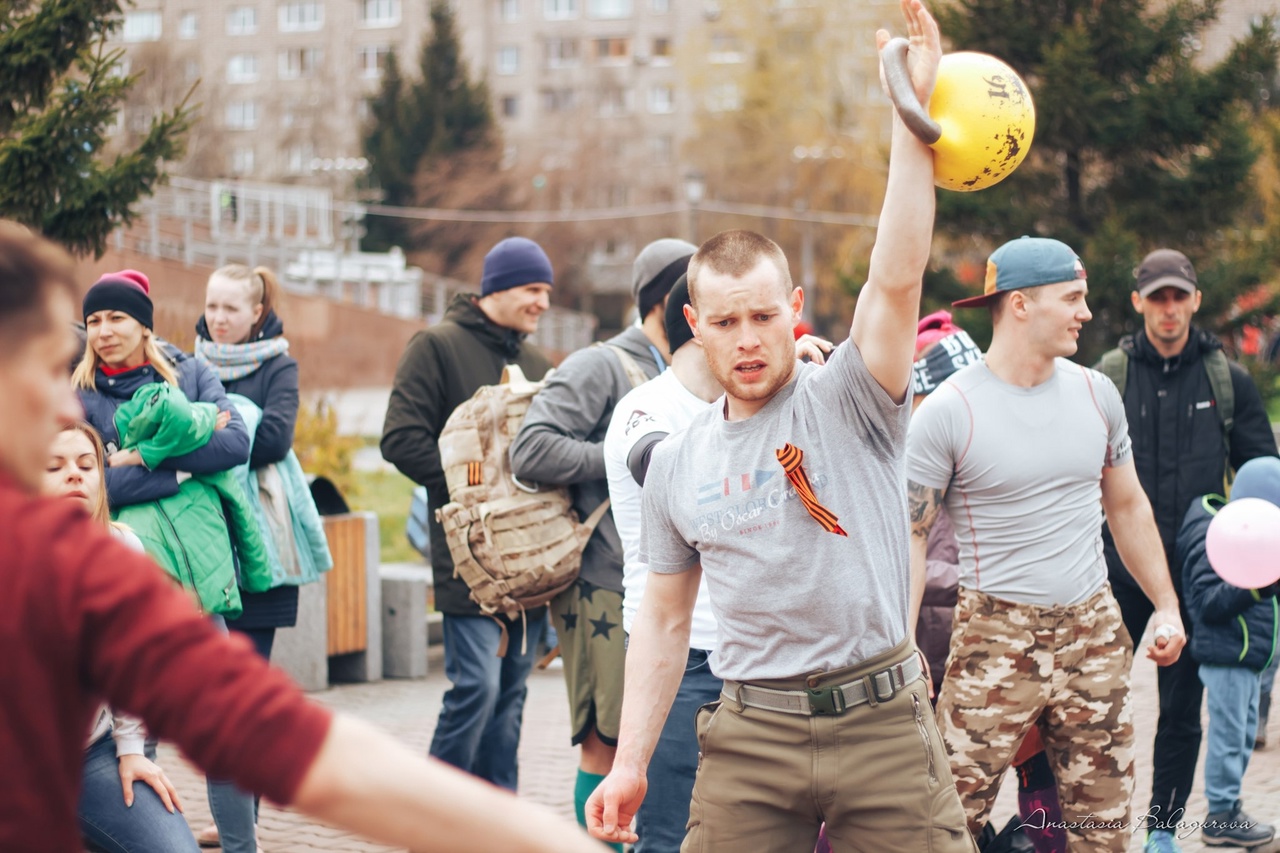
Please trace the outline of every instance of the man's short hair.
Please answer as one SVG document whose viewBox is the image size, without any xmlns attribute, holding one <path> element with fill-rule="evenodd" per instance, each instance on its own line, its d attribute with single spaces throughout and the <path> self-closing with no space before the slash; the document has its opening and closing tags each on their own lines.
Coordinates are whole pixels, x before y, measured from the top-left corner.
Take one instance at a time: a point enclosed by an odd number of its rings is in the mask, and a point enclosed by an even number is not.
<svg viewBox="0 0 1280 853">
<path fill-rule="evenodd" d="M 689 264 L 688 277 L 690 304 L 697 310 L 697 280 L 704 267 L 719 274 L 740 277 L 753 270 L 762 258 L 770 260 L 778 270 L 784 293 L 792 291 L 792 281 L 785 255 L 782 250 L 774 241 L 755 232 L 744 230 L 730 230 L 719 233 L 704 243 L 693 256 Z"/>
<path fill-rule="evenodd" d="M 12 354 L 26 344 L 30 338 L 48 331 L 49 325 L 45 309 L 51 291 L 60 288 L 70 296 L 75 294 L 74 265 L 69 255 L 57 245 L 33 233 L 22 224 L 0 218 L 0 339 L 5 341 L 4 354 Z"/>
</svg>

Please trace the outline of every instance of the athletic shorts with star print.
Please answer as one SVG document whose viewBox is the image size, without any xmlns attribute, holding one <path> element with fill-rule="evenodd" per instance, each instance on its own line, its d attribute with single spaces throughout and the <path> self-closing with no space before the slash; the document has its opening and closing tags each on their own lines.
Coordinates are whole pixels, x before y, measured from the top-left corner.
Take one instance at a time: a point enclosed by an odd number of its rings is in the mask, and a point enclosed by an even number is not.
<svg viewBox="0 0 1280 853">
<path fill-rule="evenodd" d="M 571 714 L 572 745 L 581 744 L 593 728 L 604 744 L 616 747 L 620 721 L 624 678 L 625 644 L 622 622 L 622 594 L 603 589 L 580 579 L 550 602 L 550 612 L 558 635 Z"/>
</svg>

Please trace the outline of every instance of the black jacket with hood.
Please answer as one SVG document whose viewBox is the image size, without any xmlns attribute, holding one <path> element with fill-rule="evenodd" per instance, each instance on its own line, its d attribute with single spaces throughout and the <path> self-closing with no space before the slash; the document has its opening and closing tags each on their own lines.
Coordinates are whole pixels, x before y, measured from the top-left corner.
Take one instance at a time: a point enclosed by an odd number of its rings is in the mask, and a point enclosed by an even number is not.
<svg viewBox="0 0 1280 853">
<path fill-rule="evenodd" d="M 1223 428 L 1203 359 L 1206 353 L 1223 347 L 1214 336 L 1193 326 L 1183 351 L 1172 358 L 1161 357 L 1142 330 L 1121 340 L 1120 347 L 1129 357 L 1124 400 L 1137 474 L 1151 503 L 1173 580 L 1181 599 L 1182 573 L 1174 561 L 1177 535 L 1191 503 L 1206 494 L 1222 493 L 1227 472 Z M 1234 423 L 1230 436 L 1230 467 L 1232 472 L 1254 457 L 1277 455 L 1276 441 L 1260 395 L 1247 370 L 1235 362 L 1229 362 L 1234 398 Z M 1111 582 L 1137 586 L 1118 555 L 1108 527 L 1104 525 L 1104 546 Z"/>
<path fill-rule="evenodd" d="M 516 363 L 529 380 L 540 380 L 552 366 L 547 357 L 514 330 L 496 325 L 477 307 L 475 294 L 461 294 L 454 298 L 442 322 L 414 335 L 398 364 L 380 443 L 383 457 L 409 478 L 427 489 L 435 606 L 438 611 L 456 615 L 480 614 L 463 579 L 453 577 L 453 564 L 442 527 L 435 518 L 435 511 L 450 500 L 437 441 L 450 414 L 482 386 L 499 383 L 505 364 Z"/>
</svg>

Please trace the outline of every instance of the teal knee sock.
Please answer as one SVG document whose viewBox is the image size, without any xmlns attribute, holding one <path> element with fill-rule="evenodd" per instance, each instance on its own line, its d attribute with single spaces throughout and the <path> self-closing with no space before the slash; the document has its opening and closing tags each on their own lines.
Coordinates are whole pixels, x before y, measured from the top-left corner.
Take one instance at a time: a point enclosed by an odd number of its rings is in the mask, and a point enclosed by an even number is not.
<svg viewBox="0 0 1280 853">
<path fill-rule="evenodd" d="M 605 777 L 601 775 L 593 774 L 580 769 L 577 773 L 574 796 L 576 818 L 580 826 L 586 827 L 585 809 L 586 803 L 590 796 Z M 609 847 L 618 853 L 622 853 L 623 848 L 621 844 L 610 844 Z"/>
</svg>

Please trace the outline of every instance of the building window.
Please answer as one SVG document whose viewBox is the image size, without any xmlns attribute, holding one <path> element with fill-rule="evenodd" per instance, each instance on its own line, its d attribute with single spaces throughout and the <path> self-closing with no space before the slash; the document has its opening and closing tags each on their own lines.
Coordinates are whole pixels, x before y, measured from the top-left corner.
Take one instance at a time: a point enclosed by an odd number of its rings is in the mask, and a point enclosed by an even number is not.
<svg viewBox="0 0 1280 853">
<path fill-rule="evenodd" d="M 651 0 L 650 7 L 652 12 L 656 14 L 665 14 L 670 12 L 671 6 L 670 0 Z"/>
<path fill-rule="evenodd" d="M 122 56 L 118 61 L 114 63 L 109 72 L 110 76 L 117 78 L 123 78 L 128 77 L 131 72 L 131 59 L 127 56 Z"/>
<path fill-rule="evenodd" d="M 672 137 L 668 135 L 661 135 L 649 138 L 650 157 L 653 163 L 659 165 L 665 165 L 673 162 L 674 146 Z"/>
<path fill-rule="evenodd" d="M 578 14 L 578 0 L 543 0 L 544 6 L 544 17 L 548 20 L 560 20 L 576 18 Z"/>
<path fill-rule="evenodd" d="M 589 0 L 589 9 L 591 18 L 604 19 L 622 19 L 632 17 L 632 0 Z"/>
<path fill-rule="evenodd" d="M 385 67 L 386 59 L 392 49 L 387 45 L 367 45 L 357 49 L 357 65 L 360 75 L 367 79 L 379 79 Z"/>
<path fill-rule="evenodd" d="M 736 35 L 727 33 L 715 33 L 711 36 L 708 62 L 714 64 L 726 64 L 741 63 L 743 59 L 743 51 L 741 41 Z"/>
<path fill-rule="evenodd" d="M 286 173 L 293 175 L 305 174 L 311 172 L 311 162 L 314 158 L 314 146 L 310 143 L 302 143 L 289 146 L 286 156 Z"/>
<path fill-rule="evenodd" d="M 231 164 L 231 172 L 236 175 L 243 175 L 252 174 L 254 167 L 254 152 L 253 148 L 245 146 L 238 146 L 232 151 Z"/>
<path fill-rule="evenodd" d="M 600 38 L 595 40 L 596 57 L 598 61 L 612 63 L 625 62 L 629 56 L 629 40 L 625 38 Z"/>
<path fill-rule="evenodd" d="M 598 103 L 598 113 L 604 117 L 628 115 L 631 111 L 631 90 L 619 87 L 607 87 L 600 89 Z"/>
<path fill-rule="evenodd" d="M 496 72 L 501 75 L 513 75 L 517 73 L 519 69 L 519 48 L 516 46 L 504 46 L 499 48 L 497 53 Z"/>
<path fill-rule="evenodd" d="M 259 78 L 257 54 L 247 53 L 231 55 L 227 65 L 227 83 L 243 83 L 254 82 Z"/>
<path fill-rule="evenodd" d="M 577 66 L 580 62 L 580 40 L 569 38 L 553 38 L 546 41 L 546 63 L 548 68 L 563 68 Z"/>
<path fill-rule="evenodd" d="M 728 82 L 711 87 L 707 93 L 705 102 L 708 110 L 712 112 L 723 112 L 740 110 L 742 106 L 742 95 L 736 83 Z"/>
<path fill-rule="evenodd" d="M 400 22 L 400 7 L 399 0 L 361 0 L 359 16 L 359 22 L 362 27 L 376 28 L 397 26 Z"/>
<path fill-rule="evenodd" d="M 323 51 L 319 48 L 294 48 L 279 52 L 278 58 L 278 76 L 282 79 L 294 79 L 314 76 L 322 63 L 323 57 Z"/>
<path fill-rule="evenodd" d="M 229 129 L 244 130 L 250 130 L 256 128 L 258 119 L 256 102 L 251 100 L 245 101 L 235 101 L 228 104 L 226 108 L 225 119 L 226 124 Z"/>
<path fill-rule="evenodd" d="M 575 106 L 575 97 L 574 90 L 567 88 L 547 89 L 542 91 L 541 95 L 542 99 L 543 111 L 547 113 L 559 113 L 572 111 Z"/>
<path fill-rule="evenodd" d="M 238 35 L 253 34 L 257 32 L 257 24 L 256 7 L 248 6 L 239 6 L 231 9 L 227 15 L 227 33 L 231 35 Z"/>
<path fill-rule="evenodd" d="M 278 27 L 281 32 L 295 32 L 314 31 L 322 28 L 324 21 L 324 8 L 321 2 L 289 2 L 281 5 L 278 10 Z"/>
<path fill-rule="evenodd" d="M 665 65 L 670 63 L 672 59 L 672 48 L 671 39 L 667 37 L 658 37 L 653 39 L 652 46 L 652 59 L 655 64 L 660 64 Z"/>
<path fill-rule="evenodd" d="M 648 103 L 650 112 L 656 114 L 666 114 L 674 112 L 674 90 L 671 85 L 653 86 L 649 91 Z"/>
<path fill-rule="evenodd" d="M 201 67 L 199 61 L 195 59 L 187 59 L 184 64 L 184 77 L 187 82 L 191 82 L 196 80 L 200 77 L 201 71 Z"/>
<path fill-rule="evenodd" d="M 122 31 L 122 40 L 126 42 L 146 42 L 160 40 L 162 33 L 162 19 L 160 11 L 130 11 L 125 13 Z"/>
<path fill-rule="evenodd" d="M 197 38 L 199 31 L 199 17 L 197 12 L 186 12 L 181 15 L 179 26 L 179 36 L 181 39 L 188 40 Z"/>
<path fill-rule="evenodd" d="M 501 113 L 504 118 L 517 118 L 519 110 L 519 101 L 518 96 L 511 95 L 502 97 L 501 102 Z"/>
<path fill-rule="evenodd" d="M 520 0 L 498 0 L 499 6 L 499 15 L 502 21 L 507 22 L 512 22 L 520 20 Z"/>
</svg>

